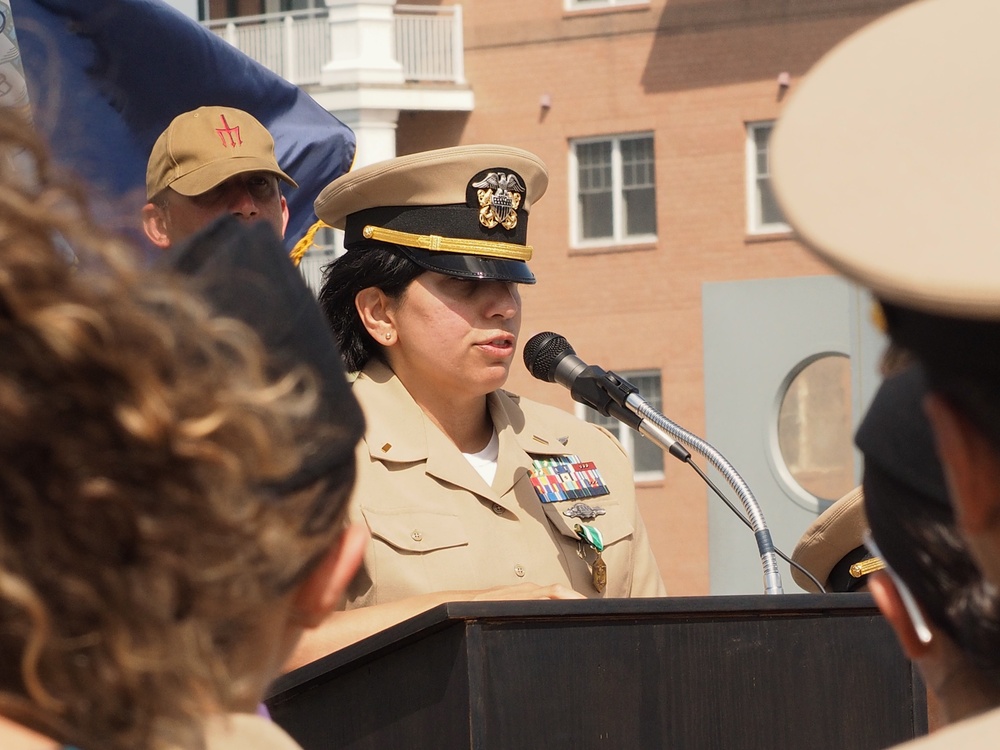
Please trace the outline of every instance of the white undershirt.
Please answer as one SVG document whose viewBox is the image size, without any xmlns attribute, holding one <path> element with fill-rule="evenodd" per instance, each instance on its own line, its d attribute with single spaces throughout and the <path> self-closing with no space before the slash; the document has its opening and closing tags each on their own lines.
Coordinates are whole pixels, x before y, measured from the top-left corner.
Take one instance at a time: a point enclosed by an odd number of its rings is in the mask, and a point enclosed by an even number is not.
<svg viewBox="0 0 1000 750">
<path fill-rule="evenodd" d="M 499 445 L 498 434 L 494 430 L 491 439 L 484 449 L 475 453 L 462 453 L 476 471 L 481 475 L 487 484 L 491 486 L 497 470 L 497 464 Z"/>
</svg>

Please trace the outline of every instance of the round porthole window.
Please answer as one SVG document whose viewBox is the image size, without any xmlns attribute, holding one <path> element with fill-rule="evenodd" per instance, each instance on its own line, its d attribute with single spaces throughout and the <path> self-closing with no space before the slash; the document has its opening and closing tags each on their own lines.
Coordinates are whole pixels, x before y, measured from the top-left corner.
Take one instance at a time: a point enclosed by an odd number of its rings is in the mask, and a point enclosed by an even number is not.
<svg viewBox="0 0 1000 750">
<path fill-rule="evenodd" d="M 788 475 L 807 495 L 822 501 L 833 502 L 856 486 L 852 434 L 852 419 L 851 369 L 849 357 L 839 354 L 828 354 L 810 361 L 795 374 L 782 395 L 778 412 L 777 436 L 780 456 Z"/>
</svg>

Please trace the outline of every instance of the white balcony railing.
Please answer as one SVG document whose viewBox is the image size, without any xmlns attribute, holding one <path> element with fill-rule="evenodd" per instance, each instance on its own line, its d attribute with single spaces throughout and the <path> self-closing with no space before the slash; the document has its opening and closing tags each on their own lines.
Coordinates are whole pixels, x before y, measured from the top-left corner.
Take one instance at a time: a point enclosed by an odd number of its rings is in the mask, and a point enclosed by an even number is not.
<svg viewBox="0 0 1000 750">
<path fill-rule="evenodd" d="M 296 85 L 320 84 L 323 65 L 332 59 L 331 36 L 326 8 L 236 17 L 205 22 L 205 26 L 257 61 Z M 406 80 L 417 82 L 445 82 L 464 83 L 464 67 L 461 6 L 429 6 L 397 5 L 394 10 L 395 53 Z"/>
<path fill-rule="evenodd" d="M 438 81 L 464 83 L 464 56 L 461 5 L 440 6 L 398 5 L 395 8 L 395 37 L 396 59 L 402 65 L 405 79 L 415 81 Z"/>
</svg>

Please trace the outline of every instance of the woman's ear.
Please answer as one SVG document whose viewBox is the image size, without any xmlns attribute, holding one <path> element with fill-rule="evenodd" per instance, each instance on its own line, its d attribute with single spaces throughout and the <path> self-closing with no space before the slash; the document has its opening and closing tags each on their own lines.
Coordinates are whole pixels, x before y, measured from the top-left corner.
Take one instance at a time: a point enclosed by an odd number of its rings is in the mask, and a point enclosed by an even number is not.
<svg viewBox="0 0 1000 750">
<path fill-rule="evenodd" d="M 389 297 L 380 289 L 376 287 L 368 287 L 359 291 L 355 297 L 355 305 L 362 323 L 372 338 L 382 345 L 389 346 L 395 340 L 396 332 Z"/>
<path fill-rule="evenodd" d="M 893 629 L 907 657 L 915 661 L 927 655 L 932 648 L 933 638 L 931 643 L 924 643 L 918 635 L 896 586 L 891 577 L 885 572 L 877 571 L 869 575 L 868 587 L 883 615 Z"/>
</svg>

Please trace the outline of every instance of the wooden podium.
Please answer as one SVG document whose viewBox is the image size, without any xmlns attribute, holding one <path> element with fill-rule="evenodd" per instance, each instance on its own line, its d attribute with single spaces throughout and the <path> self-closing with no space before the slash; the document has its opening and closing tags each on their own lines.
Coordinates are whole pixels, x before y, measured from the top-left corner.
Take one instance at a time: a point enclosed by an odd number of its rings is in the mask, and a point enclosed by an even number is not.
<svg viewBox="0 0 1000 750">
<path fill-rule="evenodd" d="M 519 750 L 527 748 L 586 749 L 873 750 L 887 747 L 927 732 L 925 688 L 868 594 L 791 594 L 621 600 L 454 603 L 442 605 L 282 677 L 274 684 L 267 702 L 274 718 L 308 750 L 356 749 Z"/>
</svg>

